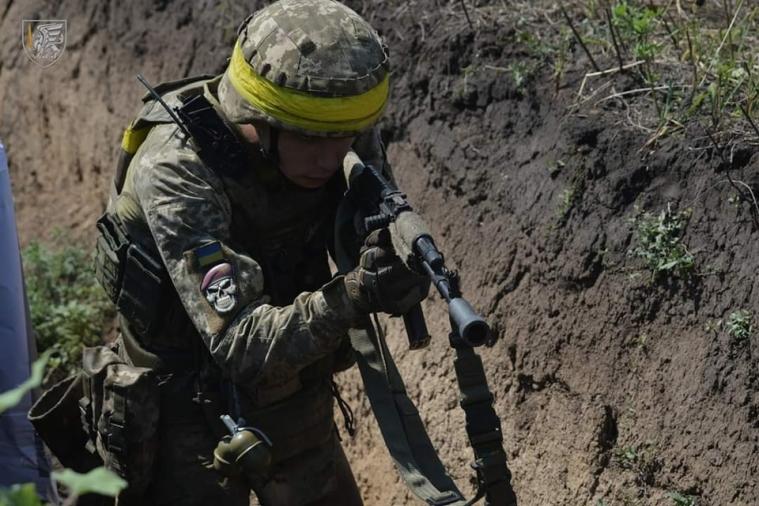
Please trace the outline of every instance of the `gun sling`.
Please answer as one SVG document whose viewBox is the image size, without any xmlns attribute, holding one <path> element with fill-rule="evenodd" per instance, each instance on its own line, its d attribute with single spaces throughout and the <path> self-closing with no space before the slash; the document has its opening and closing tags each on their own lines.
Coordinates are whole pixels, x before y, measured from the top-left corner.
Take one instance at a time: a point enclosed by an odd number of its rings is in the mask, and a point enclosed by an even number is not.
<svg viewBox="0 0 759 506">
<path fill-rule="evenodd" d="M 510 473 L 506 465 L 506 456 L 503 449 L 500 422 L 492 406 L 493 398 L 488 387 L 481 360 L 471 347 L 458 347 L 455 366 L 460 395 L 460 404 L 465 412 L 468 437 L 475 454 L 475 469 L 478 475 L 479 489 L 473 500 L 467 501 L 446 471 L 431 442 L 414 404 L 407 396 L 404 383 L 388 349 L 382 331 L 375 317 L 375 326 L 369 320 L 364 329 L 349 331 L 351 342 L 357 353 L 357 361 L 369 400 L 384 440 L 401 476 L 411 491 L 429 505 L 440 506 L 448 505 L 465 506 L 472 504 L 484 496 L 485 504 L 495 506 L 517 506 L 516 498 L 510 483 Z"/>
</svg>

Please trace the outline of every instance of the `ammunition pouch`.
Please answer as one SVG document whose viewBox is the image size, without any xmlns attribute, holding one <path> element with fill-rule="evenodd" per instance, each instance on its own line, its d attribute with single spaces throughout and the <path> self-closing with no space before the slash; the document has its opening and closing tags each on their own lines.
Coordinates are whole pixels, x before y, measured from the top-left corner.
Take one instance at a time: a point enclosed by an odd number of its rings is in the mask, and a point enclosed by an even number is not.
<svg viewBox="0 0 759 506">
<path fill-rule="evenodd" d="M 159 392 L 157 379 L 152 370 L 127 364 L 116 352 L 114 347 L 99 346 L 85 349 L 83 355 L 82 387 L 83 395 L 79 403 L 84 429 L 88 435 L 90 445 L 95 447 L 105 466 L 122 477 L 129 483 L 129 488 L 120 494 L 118 504 L 140 504 L 141 497 L 150 482 L 158 444 Z"/>
<path fill-rule="evenodd" d="M 103 461 L 95 451 L 94 446 L 88 444 L 89 434 L 82 426 L 79 403 L 83 396 L 83 378 L 80 373 L 69 377 L 56 384 L 42 394 L 29 411 L 28 418 L 31 422 L 40 436 L 61 464 L 78 472 L 83 473 L 102 465 Z"/>
<path fill-rule="evenodd" d="M 149 339 L 157 330 L 163 310 L 163 303 L 167 300 L 166 291 L 170 284 L 167 273 L 160 259 L 135 242 L 131 241 L 118 217 L 106 212 L 97 222 L 97 226 L 99 234 L 96 245 L 96 277 L 121 314 L 127 319 L 141 339 Z"/>
</svg>

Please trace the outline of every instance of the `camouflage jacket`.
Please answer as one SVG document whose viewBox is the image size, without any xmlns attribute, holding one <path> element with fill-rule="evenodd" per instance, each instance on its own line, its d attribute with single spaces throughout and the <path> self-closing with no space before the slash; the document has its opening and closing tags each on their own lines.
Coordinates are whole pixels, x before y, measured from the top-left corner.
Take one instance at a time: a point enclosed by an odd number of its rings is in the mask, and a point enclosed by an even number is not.
<svg viewBox="0 0 759 506">
<path fill-rule="evenodd" d="M 291 183 L 261 157 L 250 155 L 251 167 L 237 178 L 222 176 L 204 164 L 175 124 L 161 124 L 154 126 L 130 163 L 123 190 L 109 202 L 109 211 L 119 216 L 133 239 L 160 256 L 176 292 L 167 306 L 161 331 L 146 345 L 153 350 L 187 350 L 199 337 L 225 375 L 238 385 L 280 385 L 290 383 L 299 371 L 346 345 L 347 308 L 330 306 L 319 288 L 331 278 L 327 252 L 335 211 L 342 194 L 339 180 L 316 190 L 304 190 Z M 361 157 L 389 172 L 377 128 L 357 137 L 354 147 Z M 223 117 L 215 95 L 219 77 L 187 86 L 163 97 L 171 105 L 176 104 L 176 93 L 198 85 Z"/>
</svg>

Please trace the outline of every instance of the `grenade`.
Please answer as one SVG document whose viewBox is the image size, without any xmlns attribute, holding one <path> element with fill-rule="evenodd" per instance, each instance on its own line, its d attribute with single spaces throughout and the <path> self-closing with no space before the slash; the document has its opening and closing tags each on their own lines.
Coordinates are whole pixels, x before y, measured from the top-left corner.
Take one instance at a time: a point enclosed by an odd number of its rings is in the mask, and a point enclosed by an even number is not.
<svg viewBox="0 0 759 506">
<path fill-rule="evenodd" d="M 268 479 L 272 458 L 271 450 L 272 444 L 269 438 L 260 430 L 252 427 L 244 426 L 245 422 L 242 418 L 236 424 L 229 415 L 222 415 L 221 418 L 231 435 L 224 436 L 214 449 L 214 468 L 224 476 L 233 477 L 242 477 L 252 489 L 256 490 L 263 486 Z"/>
</svg>

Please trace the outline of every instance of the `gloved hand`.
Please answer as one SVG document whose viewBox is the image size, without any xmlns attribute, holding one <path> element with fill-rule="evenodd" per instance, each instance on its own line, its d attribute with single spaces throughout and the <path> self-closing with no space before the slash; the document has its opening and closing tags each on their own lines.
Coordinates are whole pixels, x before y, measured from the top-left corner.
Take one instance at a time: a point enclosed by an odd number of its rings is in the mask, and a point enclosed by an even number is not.
<svg viewBox="0 0 759 506">
<path fill-rule="evenodd" d="M 363 312 L 382 312 L 398 315 L 405 313 L 426 297 L 429 291 L 430 281 L 427 276 L 423 276 L 409 269 L 396 254 L 393 247 L 389 230 L 383 229 L 373 232 L 368 236 L 362 249 L 358 267 L 345 276 L 345 285 L 349 299 Z"/>
<path fill-rule="evenodd" d="M 328 284 L 330 291 L 340 290 L 354 311 L 361 313 L 383 312 L 398 315 L 405 313 L 427 296 L 430 286 L 429 278 L 414 272 L 405 266 L 400 258 L 396 255 L 391 242 L 390 232 L 385 228 L 371 233 L 367 238 L 362 248 L 358 267 L 341 278 L 337 278 Z"/>
</svg>

